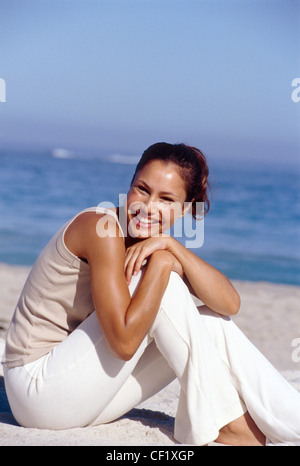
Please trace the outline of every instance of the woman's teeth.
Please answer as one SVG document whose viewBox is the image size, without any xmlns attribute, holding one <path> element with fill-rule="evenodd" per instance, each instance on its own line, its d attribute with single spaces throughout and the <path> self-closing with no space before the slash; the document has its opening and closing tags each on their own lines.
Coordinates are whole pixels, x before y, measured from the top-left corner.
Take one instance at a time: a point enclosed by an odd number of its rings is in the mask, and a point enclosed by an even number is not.
<svg viewBox="0 0 300 466">
<path fill-rule="evenodd" d="M 140 223 L 147 224 L 153 224 L 157 223 L 157 220 L 151 219 L 150 219 L 147 217 L 143 217 L 142 215 L 138 214 L 136 215 L 137 219 Z"/>
</svg>

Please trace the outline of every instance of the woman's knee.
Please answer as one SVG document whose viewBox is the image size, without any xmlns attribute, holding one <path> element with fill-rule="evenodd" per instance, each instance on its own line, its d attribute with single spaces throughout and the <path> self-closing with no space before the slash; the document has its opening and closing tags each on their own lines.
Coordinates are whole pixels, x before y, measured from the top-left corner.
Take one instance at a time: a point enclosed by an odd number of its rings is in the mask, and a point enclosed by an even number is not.
<svg viewBox="0 0 300 466">
<path fill-rule="evenodd" d="M 169 281 L 162 300 L 162 303 L 170 302 L 174 304 L 181 302 L 193 302 L 194 303 L 192 297 L 188 288 L 181 277 L 177 273 L 172 271 L 170 275 Z"/>
<path fill-rule="evenodd" d="M 177 272 L 172 271 L 170 275 L 170 276 L 166 292 L 173 292 L 182 293 L 186 293 L 190 294 L 188 289 L 186 285 L 183 280 Z"/>
<path fill-rule="evenodd" d="M 162 319 L 160 318 L 164 315 L 168 315 L 170 320 L 175 321 L 185 321 L 186 315 L 193 311 L 198 312 L 194 304 L 193 300 L 187 287 L 184 282 L 179 275 L 175 272 L 171 272 L 168 284 L 163 296 L 158 314 L 153 325 L 152 330 L 155 328 Z"/>
</svg>

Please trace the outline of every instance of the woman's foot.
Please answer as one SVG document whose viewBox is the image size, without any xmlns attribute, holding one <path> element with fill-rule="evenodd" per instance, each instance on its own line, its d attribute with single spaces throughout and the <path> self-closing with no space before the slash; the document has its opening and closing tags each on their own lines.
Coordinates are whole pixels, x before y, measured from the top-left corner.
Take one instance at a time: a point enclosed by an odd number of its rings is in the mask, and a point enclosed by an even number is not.
<svg viewBox="0 0 300 466">
<path fill-rule="evenodd" d="M 256 425 L 253 420 L 247 411 L 244 415 L 225 426 L 220 430 L 219 435 L 215 442 L 233 446 L 265 446 L 266 438 Z"/>
</svg>

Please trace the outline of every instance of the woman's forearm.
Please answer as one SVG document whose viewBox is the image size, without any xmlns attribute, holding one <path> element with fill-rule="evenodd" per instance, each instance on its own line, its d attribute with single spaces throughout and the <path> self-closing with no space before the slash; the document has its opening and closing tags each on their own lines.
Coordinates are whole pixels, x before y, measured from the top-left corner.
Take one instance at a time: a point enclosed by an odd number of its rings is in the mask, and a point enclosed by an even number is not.
<svg viewBox="0 0 300 466">
<path fill-rule="evenodd" d="M 237 292 L 229 280 L 219 271 L 212 266 L 201 259 L 173 238 L 170 238 L 168 250 L 173 254 L 182 265 L 185 275 L 196 295 L 201 301 L 211 309 L 216 312 L 223 315 L 229 316 L 237 313 L 240 306 L 240 299 Z"/>
<path fill-rule="evenodd" d="M 125 360 L 130 359 L 134 354 L 147 334 L 155 319 L 160 306 L 161 301 L 168 284 L 173 263 L 171 255 L 166 251 L 156 251 L 151 257 L 148 263 L 147 268 L 131 300 L 124 317 L 120 323 L 119 332 L 119 338 L 116 346 L 118 350 L 117 356 Z"/>
</svg>

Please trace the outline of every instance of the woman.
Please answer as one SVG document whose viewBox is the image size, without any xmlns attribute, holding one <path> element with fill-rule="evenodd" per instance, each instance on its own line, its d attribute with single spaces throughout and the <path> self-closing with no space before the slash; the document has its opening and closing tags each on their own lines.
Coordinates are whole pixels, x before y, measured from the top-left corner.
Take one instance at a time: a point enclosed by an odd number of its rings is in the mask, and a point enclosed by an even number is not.
<svg viewBox="0 0 300 466">
<path fill-rule="evenodd" d="M 111 422 L 160 390 L 177 376 L 181 386 L 174 436 L 180 443 L 202 445 L 215 441 L 231 445 L 263 445 L 268 442 L 297 444 L 300 440 L 300 396 L 277 372 L 235 326 L 229 317 L 238 312 L 240 301 L 236 291 L 224 275 L 192 253 L 175 239 L 162 233 L 189 209 L 196 217 L 198 201 L 204 203 L 207 211 L 209 206 L 207 191 L 208 170 L 205 158 L 198 149 L 179 144 L 157 143 L 145 151 L 136 169 L 127 198 L 127 206 L 116 209 L 91 208 L 79 214 L 62 228 L 48 244 L 33 267 L 21 295 L 8 332 L 4 362 L 7 395 L 15 418 L 22 426 L 52 429 L 63 429 Z M 199 312 L 189 290 L 205 304 Z"/>
</svg>

